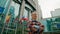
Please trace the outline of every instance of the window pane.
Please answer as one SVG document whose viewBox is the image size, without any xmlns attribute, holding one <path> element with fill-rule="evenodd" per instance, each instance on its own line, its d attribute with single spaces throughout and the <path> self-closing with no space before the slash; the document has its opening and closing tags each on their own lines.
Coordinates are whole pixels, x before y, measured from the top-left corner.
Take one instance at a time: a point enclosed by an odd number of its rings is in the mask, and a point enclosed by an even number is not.
<svg viewBox="0 0 60 34">
<path fill-rule="evenodd" d="M 23 16 L 26 18 L 28 17 L 28 12 L 25 8 L 24 11 L 23 15 L 24 14 Z"/>
</svg>

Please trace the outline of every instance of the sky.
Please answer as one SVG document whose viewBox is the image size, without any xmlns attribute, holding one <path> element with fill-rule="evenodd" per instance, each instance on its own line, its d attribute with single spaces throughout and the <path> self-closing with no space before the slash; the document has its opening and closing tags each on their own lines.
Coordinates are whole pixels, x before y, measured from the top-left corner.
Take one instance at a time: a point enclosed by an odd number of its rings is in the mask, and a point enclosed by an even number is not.
<svg viewBox="0 0 60 34">
<path fill-rule="evenodd" d="M 51 17 L 51 11 L 53 11 L 58 8 L 60 8 L 60 0 L 38 0 L 40 6 L 42 11 L 42 14 L 43 18 L 47 18 Z"/>
</svg>

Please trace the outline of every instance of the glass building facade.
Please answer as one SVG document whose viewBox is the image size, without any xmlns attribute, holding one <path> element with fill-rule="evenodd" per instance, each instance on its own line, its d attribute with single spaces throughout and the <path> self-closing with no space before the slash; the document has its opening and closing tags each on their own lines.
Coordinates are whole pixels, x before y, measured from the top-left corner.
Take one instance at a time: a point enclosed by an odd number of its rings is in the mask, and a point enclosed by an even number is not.
<svg viewBox="0 0 60 34">
<path fill-rule="evenodd" d="M 19 23 L 20 16 L 21 8 L 23 1 L 24 0 L 0 0 L 0 7 L 1 7 L 5 8 L 3 12 L 0 16 L 1 19 L 0 20 L 1 24 L 0 22 L 0 34 L 26 34 L 27 32 L 26 33 L 23 29 L 23 27 L 26 27 L 24 26 L 23 25 Z M 31 21 L 31 14 L 35 9 L 29 2 L 25 0 L 25 6 L 23 10 L 25 10 L 23 12 L 23 16 L 30 19 Z M 2 4 L 2 2 L 3 2 L 3 3 Z M 2 16 L 1 17 L 1 15 L 2 15 Z M 22 15 L 21 14 L 21 16 L 22 16 Z M 23 32 L 24 32 L 25 33 L 23 33 Z"/>
<path fill-rule="evenodd" d="M 48 31 L 55 32 L 60 32 L 60 18 L 59 17 L 55 17 L 53 18 L 47 19 L 47 23 Z"/>
</svg>

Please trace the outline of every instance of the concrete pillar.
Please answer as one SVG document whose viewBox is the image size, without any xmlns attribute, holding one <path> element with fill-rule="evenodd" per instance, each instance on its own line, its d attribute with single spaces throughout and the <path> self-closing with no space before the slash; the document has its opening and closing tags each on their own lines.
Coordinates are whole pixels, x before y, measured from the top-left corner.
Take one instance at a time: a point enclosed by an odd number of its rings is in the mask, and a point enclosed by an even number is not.
<svg viewBox="0 0 60 34">
<path fill-rule="evenodd" d="M 20 16 L 20 20 L 22 18 L 25 7 L 25 1 L 24 0 L 22 2 L 21 9 Z"/>
<path fill-rule="evenodd" d="M 23 0 L 22 3 L 21 7 L 20 16 L 19 21 L 22 17 L 24 12 L 25 6 L 25 1 Z M 23 26 L 25 25 L 20 26 L 23 27 L 22 30 L 22 34 L 24 34 L 24 27 Z"/>
</svg>

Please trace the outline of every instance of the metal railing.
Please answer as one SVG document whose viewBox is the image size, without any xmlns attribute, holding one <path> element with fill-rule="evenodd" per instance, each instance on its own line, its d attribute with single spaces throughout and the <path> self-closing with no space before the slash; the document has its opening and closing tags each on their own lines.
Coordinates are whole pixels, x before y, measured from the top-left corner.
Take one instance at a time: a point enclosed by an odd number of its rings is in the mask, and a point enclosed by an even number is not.
<svg viewBox="0 0 60 34">
<path fill-rule="evenodd" d="M 27 34 L 29 32 L 26 32 L 27 25 L 26 27 L 25 24 L 26 26 L 26 22 L 24 22 L 21 24 L 17 22 L 15 23 L 16 22 L 12 23 L 7 23 L 9 24 L 5 23 L 0 23 L 0 34 Z M 4 27 L 4 28 L 3 29 L 3 27 Z"/>
</svg>

